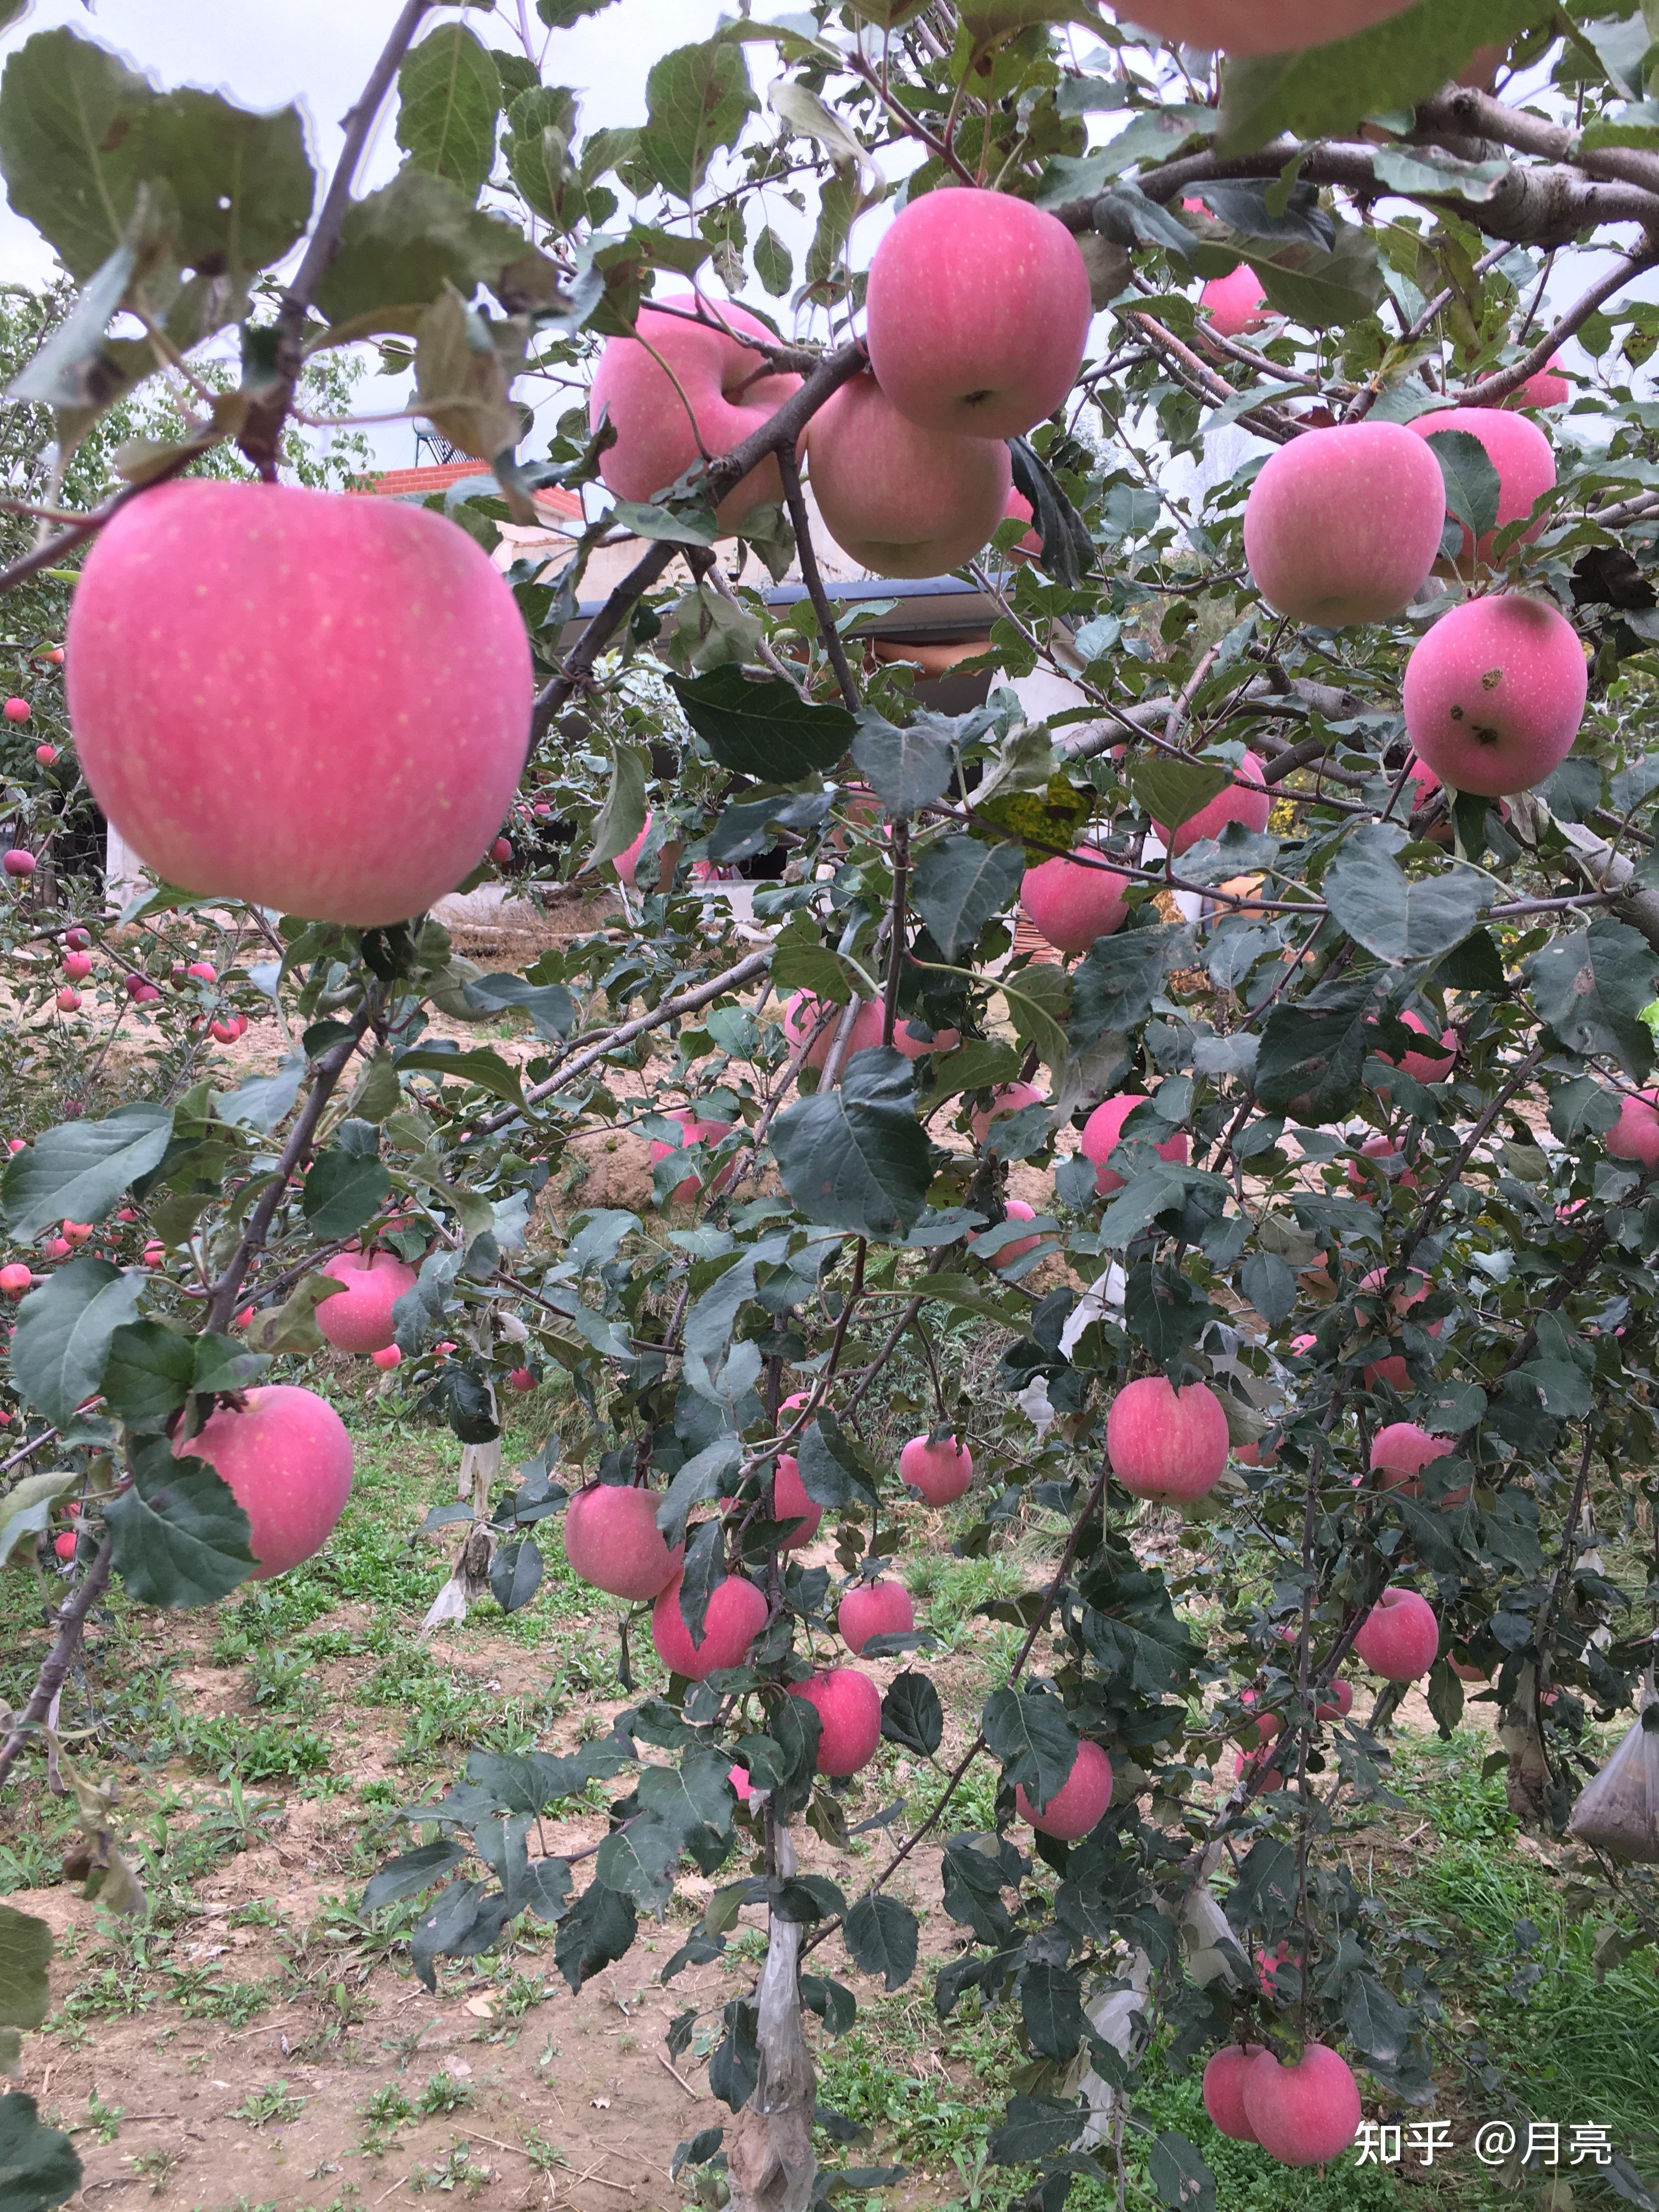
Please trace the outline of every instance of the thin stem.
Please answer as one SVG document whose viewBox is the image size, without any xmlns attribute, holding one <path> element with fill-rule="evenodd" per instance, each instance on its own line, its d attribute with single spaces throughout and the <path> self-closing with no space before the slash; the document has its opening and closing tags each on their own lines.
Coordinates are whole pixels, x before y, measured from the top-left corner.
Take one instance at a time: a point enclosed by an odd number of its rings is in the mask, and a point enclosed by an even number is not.
<svg viewBox="0 0 1659 2212">
<path fill-rule="evenodd" d="M 894 1043 L 899 992 L 908 947 L 906 930 L 906 900 L 909 860 L 909 824 L 908 817 L 901 817 L 892 825 L 892 861 L 894 884 L 890 912 L 889 963 L 884 1001 L 883 1045 L 890 1048 Z"/>
<path fill-rule="evenodd" d="M 811 532 L 810 519 L 799 475 L 797 450 L 793 440 L 780 447 L 777 458 L 791 521 L 794 530 L 803 582 L 817 617 L 825 650 L 848 708 L 857 713 L 861 702 L 859 690 L 824 586 Z"/>
<path fill-rule="evenodd" d="M 108 1583 L 112 1566 L 112 1541 L 106 1534 L 87 1572 L 58 1614 L 58 1631 L 28 1700 L 0 1753 L 0 1785 L 4 1783 L 33 1729 L 44 1721 L 66 1679 L 89 1613 Z"/>
</svg>

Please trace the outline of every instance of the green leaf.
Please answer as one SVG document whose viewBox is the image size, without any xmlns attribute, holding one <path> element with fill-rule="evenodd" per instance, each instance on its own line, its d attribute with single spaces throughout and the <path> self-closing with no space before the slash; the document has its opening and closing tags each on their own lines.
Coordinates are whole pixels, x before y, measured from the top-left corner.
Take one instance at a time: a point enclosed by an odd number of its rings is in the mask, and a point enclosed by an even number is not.
<svg viewBox="0 0 1659 2212">
<path fill-rule="evenodd" d="M 1058 1077 L 1065 1068 L 1071 1049 L 1060 1018 L 1069 1011 L 1070 985 L 1063 969 L 1049 963 L 1036 963 L 1018 971 L 1018 982 L 1006 974 L 1001 981 L 1002 994 L 1021 1045 L 1035 1048 L 1042 1062 Z"/>
<path fill-rule="evenodd" d="M 0 2212 L 46 2212 L 46 2208 L 65 2202 L 81 2188 L 82 2165 L 68 2135 L 40 2123 L 35 2099 L 21 2092 L 10 2092 L 0 2098 Z"/>
<path fill-rule="evenodd" d="M 47 1528 L 55 1503 L 79 1486 L 82 1477 L 72 1470 L 24 1477 L 0 1497 L 0 1569 L 6 1565 L 19 1544 L 27 1537 L 40 1535 Z"/>
<path fill-rule="evenodd" d="M 939 1696 L 929 1676 L 908 1668 L 896 1676 L 882 1699 L 882 1735 L 888 1740 L 929 1759 L 937 1752 L 942 1741 L 943 1715 Z"/>
<path fill-rule="evenodd" d="M 1075 2055 L 1085 2033 L 1079 1977 L 1071 1968 L 1039 1958 L 1028 1962 L 1018 1978 L 1023 2021 L 1033 2048 L 1042 2056 L 1064 2063 Z"/>
<path fill-rule="evenodd" d="M 1040 1811 L 1067 1782 L 1076 1760 L 1079 1739 L 1058 1698 L 1024 1692 L 1011 1685 L 994 1693 L 985 1705 L 982 1725 L 988 1747 L 1002 1765 L 1009 1786 L 1022 1786 Z"/>
<path fill-rule="evenodd" d="M 724 1837 L 731 1829 L 734 1800 L 729 1777 L 731 1759 L 707 1745 L 694 1745 L 687 1749 L 678 1766 L 648 1766 L 641 1771 L 638 1785 L 640 1802 L 652 1816 L 685 1838 L 702 1826 Z"/>
<path fill-rule="evenodd" d="M 734 664 L 726 664 L 694 680 L 670 674 L 667 678 L 693 728 L 721 765 L 772 784 L 794 783 L 826 774 L 842 760 L 858 729 L 854 718 L 844 707 L 816 705 L 804 699 L 794 685 L 781 678 L 751 683 Z"/>
<path fill-rule="evenodd" d="M 765 290 L 775 299 L 788 295 L 793 283 L 793 262 L 790 249 L 776 231 L 769 224 L 763 227 L 754 242 L 753 258 L 757 272 Z"/>
<path fill-rule="evenodd" d="M 821 1407 L 811 1425 L 793 1448 L 804 1489 L 812 1502 L 836 1513 L 845 1510 L 855 1490 L 873 1495 L 871 1473 L 854 1443 L 827 1407 Z"/>
<path fill-rule="evenodd" d="M 422 1893 L 448 1874 L 470 1856 L 466 1846 L 453 1839 L 442 1839 L 415 1848 L 389 1861 L 365 1886 L 362 1908 L 368 1913 Z"/>
<path fill-rule="evenodd" d="M 575 1024 L 578 1011 L 570 993 L 562 983 L 535 985 L 519 974 L 491 973 L 469 980 L 463 987 L 463 998 L 468 1006 L 484 1016 L 511 1011 L 527 1017 L 539 1036 L 550 1040 L 563 1038 Z"/>
<path fill-rule="evenodd" d="M 459 22 L 440 26 L 406 54 L 399 71 L 397 140 L 416 169 L 454 185 L 475 203 L 494 166 L 496 126 L 502 103 L 501 83 L 495 57 L 470 28 Z"/>
<path fill-rule="evenodd" d="M 973 41 L 971 58 L 975 61 L 997 46 L 1030 28 L 1048 25 L 1078 24 L 1100 33 L 1104 22 L 1099 8 L 1091 0 L 963 0 L 958 12 L 963 27 Z"/>
<path fill-rule="evenodd" d="M 537 12 L 544 24 L 555 29 L 572 27 L 579 21 L 599 13 L 605 8 L 614 3 L 614 0 L 536 0 Z"/>
<path fill-rule="evenodd" d="M 989 921 L 1008 911 L 1018 894 L 1026 869 L 1023 848 L 1011 843 L 988 845 L 966 835 L 951 835 L 928 847 L 918 856 L 910 883 L 913 902 L 945 960 L 954 963 L 970 953 Z"/>
<path fill-rule="evenodd" d="M 123 1273 L 106 1261 L 82 1256 L 57 1269 L 40 1287 L 29 1292 L 21 1304 L 11 1344 L 12 1378 L 21 1395 L 60 1429 L 70 1425 L 79 1405 L 100 1389 L 114 1332 L 133 1319 L 144 1288 L 144 1277 L 137 1272 Z"/>
<path fill-rule="evenodd" d="M 319 1153 L 306 1177 L 302 1194 L 303 1210 L 315 1236 L 325 1242 L 345 1237 L 362 1228 L 376 1215 L 392 1188 L 389 1172 L 377 1157 L 349 1152 L 337 1144 Z"/>
<path fill-rule="evenodd" d="M 950 785 L 953 757 L 951 744 L 936 732 L 919 724 L 901 729 L 872 709 L 865 708 L 858 716 L 860 732 L 852 747 L 853 760 L 891 816 L 910 816 L 940 797 Z"/>
<path fill-rule="evenodd" d="M 903 1985 L 915 1972 L 918 1954 L 919 1923 L 915 1914 L 896 1899 L 880 1892 L 858 1899 L 846 1917 L 842 1935 L 848 1952 L 858 1969 L 869 1975 L 881 1975 L 889 1993 Z"/>
<path fill-rule="evenodd" d="M 596 868 L 627 850 L 645 826 L 647 815 L 646 790 L 650 763 L 641 747 L 617 740 L 610 744 L 611 770 L 605 800 L 593 823 L 593 845 L 586 868 Z"/>
<path fill-rule="evenodd" d="M 13 1158 L 0 1182 L 0 1205 L 13 1237 L 26 1242 L 62 1218 L 95 1224 L 116 1204 L 132 1183 L 158 1166 L 168 1148 L 173 1129 L 173 1109 L 148 1103 L 121 1107 L 100 1121 L 82 1120 L 61 1124 L 43 1133 L 26 1151 Z"/>
<path fill-rule="evenodd" d="M 1088 2117 L 1075 2100 L 1063 2102 L 1051 2098 L 1016 2095 L 1009 2100 L 1004 2124 L 990 2136 L 989 2148 L 992 2161 L 1002 2166 L 1040 2162 L 1072 2146 Z"/>
<path fill-rule="evenodd" d="M 260 1133 L 270 1133 L 295 1105 L 307 1063 L 303 1053 L 287 1056 L 271 1074 L 249 1076 L 234 1091 L 219 1095 L 215 1103 L 217 1117 L 233 1126 L 246 1127 Z"/>
<path fill-rule="evenodd" d="M 872 1048 L 858 1054 L 847 1063 L 840 1086 L 796 1103 L 778 1117 L 771 1134 L 774 1152 L 785 1188 L 807 1220 L 878 1238 L 908 1236 L 926 1203 L 933 1173 L 927 1137 L 916 1118 L 911 1064 L 893 1048 Z"/>
<path fill-rule="evenodd" d="M 9 57 L 0 81 L 0 161 L 12 210 L 38 228 L 75 278 L 86 280 L 120 246 L 144 167 L 140 120 L 156 96 L 149 81 L 129 70 L 107 49 L 61 28 L 38 33 Z"/>
<path fill-rule="evenodd" d="M 497 1550 L 490 1566 L 491 1592 L 504 1613 L 517 1612 L 533 1599 L 543 1580 L 544 1564 L 541 1552 L 532 1539 L 527 1537 Z"/>
<path fill-rule="evenodd" d="M 437 433 L 464 454 L 493 462 L 513 453 L 523 434 L 523 418 L 508 396 L 508 367 L 498 350 L 489 322 L 470 308 L 453 285 L 446 285 L 437 300 L 422 310 L 416 325 L 416 404 Z M 526 505 L 514 514 L 522 522 L 533 515 L 534 507 Z"/>
<path fill-rule="evenodd" d="M 1304 138 L 1348 133 L 1364 117 L 1410 108 L 1456 76 L 1480 44 L 1508 47 L 1523 29 L 1551 13 L 1542 0 L 1419 0 L 1419 3 L 1360 35 L 1291 54 L 1233 60 L 1224 72 L 1219 152 L 1228 158 L 1254 151 L 1283 130 Z"/>
<path fill-rule="evenodd" d="M 1374 313 L 1382 298 L 1385 285 L 1375 238 L 1356 224 L 1340 224 L 1333 250 L 1292 247 L 1270 258 L 1253 252 L 1246 257 L 1257 274 L 1269 305 L 1294 321 L 1319 331 L 1345 327 Z"/>
<path fill-rule="evenodd" d="M 1104 1034 L 1137 1032 L 1145 1021 L 1167 970 L 1190 952 L 1192 934 L 1183 925 L 1159 925 L 1150 928 L 1127 929 L 1097 940 L 1073 976 L 1070 1040 L 1081 1051 Z"/>
<path fill-rule="evenodd" d="M 1319 1125 L 1340 1119 L 1352 1111 L 1360 1094 L 1362 1066 L 1370 1046 L 1371 1028 L 1361 1006 L 1316 1012 L 1293 1004 L 1275 1008 L 1264 1026 L 1256 1070 L 1256 1096 L 1266 1111 L 1275 1114 L 1292 1113 L 1304 1124 Z"/>
<path fill-rule="evenodd" d="M 1474 869 L 1455 865 L 1432 875 L 1408 878 L 1393 855 L 1403 841 L 1401 832 L 1389 825 L 1366 822 L 1345 842 L 1323 878 L 1322 892 L 1334 916 L 1353 939 L 1376 957 L 1395 964 L 1433 961 L 1454 948 L 1470 934 L 1492 894 L 1488 880 Z"/>
<path fill-rule="evenodd" d="M 328 1346 L 314 1320 L 315 1308 L 328 1297 L 343 1294 L 347 1286 L 335 1277 L 319 1273 L 302 1275 L 281 1306 L 261 1309 L 255 1313 L 246 1331 L 246 1341 L 254 1351 L 266 1354 L 295 1353 L 307 1355 L 324 1352 Z"/>
<path fill-rule="evenodd" d="M 434 1048 L 402 1053 L 397 1060 L 400 1070 L 425 1070 L 472 1085 L 517 1106 L 522 1112 L 526 1110 L 518 1072 L 496 1052 L 488 1048 L 452 1052 Z"/>
<path fill-rule="evenodd" d="M 687 1548 L 679 1585 L 678 1604 L 681 1616 L 694 1646 L 701 1644 L 705 1635 L 708 1607 L 714 1591 L 725 1577 L 725 1529 L 720 1520 L 710 1520 L 700 1527 Z"/>
<path fill-rule="evenodd" d="M 307 230 L 317 181 L 307 152 L 305 120 L 297 105 L 264 113 L 244 109 L 217 94 L 184 87 L 161 96 L 143 111 L 137 135 L 143 177 L 166 179 L 177 204 L 179 220 L 176 249 L 180 262 L 200 274 L 228 280 L 232 317 L 242 289 L 260 270 L 283 259 Z"/>
<path fill-rule="evenodd" d="M 1471 433 L 1455 428 L 1455 412 L 1449 410 L 1449 427 L 1427 437 L 1426 442 L 1440 464 L 1444 483 L 1448 514 L 1463 525 L 1477 540 L 1497 528 L 1501 488 L 1499 476 L 1481 441 Z"/>
<path fill-rule="evenodd" d="M 183 1404 L 194 1382 L 196 1359 L 194 1340 L 155 1321 L 143 1320 L 118 1328 L 111 1337 L 101 1384 L 110 1412 L 118 1420 L 139 1430 L 158 1431 Z"/>
<path fill-rule="evenodd" d="M 454 185 L 406 167 L 387 185 L 351 203 L 343 220 L 341 250 L 317 288 L 316 304 L 333 325 L 332 343 L 392 331 L 414 336 L 421 312 L 440 295 L 447 283 L 469 298 L 479 282 L 493 282 L 507 264 L 526 253 L 526 240 L 513 226 L 479 211 Z"/>
<path fill-rule="evenodd" d="M 53 1950 L 53 1937 L 46 1922 L 7 1905 L 0 1904 L 0 2026 L 19 2029 L 35 2029 L 45 2021 L 50 2004 L 49 1966 Z"/>
<path fill-rule="evenodd" d="M 1161 2202 L 1176 2212 L 1217 2212 L 1217 2183 L 1199 2150 L 1182 2133 L 1170 2130 L 1159 2136 L 1152 2147 L 1149 2160 L 1149 2176 Z"/>
<path fill-rule="evenodd" d="M 574 95 L 564 88 L 537 85 L 515 96 L 508 109 L 505 151 L 510 173 L 522 197 L 543 220 L 562 229 L 567 225 L 567 193 L 571 215 L 582 205 L 579 191 L 572 192 L 574 177 L 568 155 L 577 118 Z"/>
<path fill-rule="evenodd" d="M 176 1459 L 167 1439 L 157 1437 L 138 1445 L 131 1455 L 133 1486 L 109 1501 L 104 1510 L 114 1550 L 114 1567 L 138 1602 L 174 1608 L 193 1607 L 212 1602 L 246 1580 L 256 1562 L 250 1547 L 251 1523 L 228 1486 L 211 1466 L 188 1455 Z"/>
<path fill-rule="evenodd" d="M 736 146 L 748 118 L 759 106 L 749 81 L 746 62 L 738 46 L 719 38 L 672 50 L 655 63 L 647 79 L 647 121 L 639 137 L 639 155 L 665 189 L 678 199 L 690 200 L 700 189 L 716 148 Z"/>
<path fill-rule="evenodd" d="M 1343 2003 L 1343 2018 L 1356 2046 L 1368 2057 L 1387 2065 L 1397 2063 L 1413 2031 L 1410 2017 L 1389 1990 L 1370 1974 L 1356 1973 L 1347 1988 Z"/>
<path fill-rule="evenodd" d="M 1632 1079 L 1644 1079 L 1653 1063 L 1653 1035 L 1640 1018 L 1641 1009 L 1654 1000 L 1659 961 L 1645 939 L 1634 928 L 1609 918 L 1598 918 L 1587 931 L 1564 932 L 1523 964 L 1538 1012 L 1565 1047 L 1587 1055 L 1605 1054 L 1617 1058 Z"/>
<path fill-rule="evenodd" d="M 672 1891 L 672 1870 L 683 1852 L 684 1838 L 676 1828 L 642 1814 L 606 1836 L 594 1860 L 599 1883 L 655 1911 L 665 1905 Z"/>
<path fill-rule="evenodd" d="M 1166 755 L 1152 755 L 1133 761 L 1127 772 L 1127 780 L 1137 803 L 1163 832 L 1181 827 L 1217 798 L 1232 781 L 1231 768 L 1215 763 L 1173 759 Z"/>
</svg>

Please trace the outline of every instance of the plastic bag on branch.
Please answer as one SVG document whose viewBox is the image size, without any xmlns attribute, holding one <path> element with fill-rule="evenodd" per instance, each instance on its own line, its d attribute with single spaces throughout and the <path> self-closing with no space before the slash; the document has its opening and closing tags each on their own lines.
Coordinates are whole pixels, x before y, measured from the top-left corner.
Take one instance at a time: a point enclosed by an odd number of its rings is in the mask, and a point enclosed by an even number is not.
<svg viewBox="0 0 1659 2212">
<path fill-rule="evenodd" d="M 1118 2053 L 1127 2063 L 1139 2016 L 1145 2009 L 1152 1972 L 1152 1960 L 1145 1951 L 1137 1949 L 1130 1960 L 1127 1977 L 1129 1986 L 1102 1993 L 1085 2008 L 1086 2017 L 1100 2040 Z M 1074 2087 L 1086 2100 L 1090 2115 L 1074 2145 L 1080 2151 L 1091 2150 L 1109 2139 L 1119 2092 L 1090 2065 L 1085 2065 Z"/>
<path fill-rule="evenodd" d="M 1651 1667 L 1646 1679 L 1638 1717 L 1604 1767 L 1578 1798 L 1567 1828 L 1569 1837 L 1628 1860 L 1659 1864 L 1659 1698 Z"/>
</svg>

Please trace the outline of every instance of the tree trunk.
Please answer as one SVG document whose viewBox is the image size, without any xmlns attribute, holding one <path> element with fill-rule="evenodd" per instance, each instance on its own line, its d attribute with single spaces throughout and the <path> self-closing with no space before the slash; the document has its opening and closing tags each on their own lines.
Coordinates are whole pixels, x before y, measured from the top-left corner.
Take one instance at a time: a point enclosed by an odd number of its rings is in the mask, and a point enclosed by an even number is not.
<svg viewBox="0 0 1659 2212">
<path fill-rule="evenodd" d="M 817 2169 L 811 2142 L 816 2075 L 805 2043 L 799 1988 L 799 1961 L 802 1927 L 773 1912 L 768 1954 L 757 1986 L 759 2066 L 757 2087 L 728 2131 L 726 2146 L 732 2193 L 728 2212 L 809 2212 Z M 785 1880 L 795 1871 L 795 1855 L 786 1829 L 778 1827 L 775 1839 L 775 1869 Z"/>
</svg>

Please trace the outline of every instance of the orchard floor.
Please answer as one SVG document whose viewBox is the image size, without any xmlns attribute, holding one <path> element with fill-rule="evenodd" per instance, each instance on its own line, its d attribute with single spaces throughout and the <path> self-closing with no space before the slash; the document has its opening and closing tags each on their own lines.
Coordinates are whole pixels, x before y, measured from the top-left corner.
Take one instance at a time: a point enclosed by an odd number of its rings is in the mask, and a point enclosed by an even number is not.
<svg viewBox="0 0 1659 2212">
<path fill-rule="evenodd" d="M 118 1605 L 63 1709 L 70 1755 L 119 1790 L 118 1826 L 152 1902 L 145 1924 L 112 1923 L 62 1872 L 76 1822 L 33 1770 L 0 1824 L 0 1891 L 55 1929 L 54 2014 L 24 2045 L 22 2085 L 76 2137 L 87 2176 L 77 2205 L 129 2207 L 154 2199 L 185 2212 L 352 2212 L 444 2192 L 501 2209 L 544 2204 L 565 2212 L 677 2212 L 687 2198 L 668 2174 L 675 2144 L 723 2118 L 704 2076 L 721 2002 L 745 1988 L 764 1942 L 758 1926 L 736 1935 L 726 1960 L 661 1985 L 656 1973 L 701 1910 L 710 1884 L 684 1878 L 665 1924 L 574 1999 L 553 1964 L 550 1931 L 530 1930 L 498 1955 L 445 1966 L 434 1997 L 411 1974 L 406 1907 L 364 1918 L 363 1882 L 410 1837 L 396 1808 L 437 1795 L 473 1747 L 569 1748 L 624 1707 L 613 1622 L 550 1544 L 550 1577 L 532 1606 L 509 1620 L 486 1600 L 464 1626 L 418 1635 L 456 1539 L 413 1536 L 426 1508 L 453 1498 L 459 1447 L 335 1364 L 326 1384 L 354 1424 L 360 1474 L 349 1514 L 320 1561 L 204 1613 L 160 1617 Z M 1191 2073 L 1147 2064 L 1149 2118 L 1190 2135 L 1217 2172 L 1220 2212 L 1360 2212 L 1404 2205 L 1474 2211 L 1539 2199 L 1535 2175 L 1516 2199 L 1475 2161 L 1474 2129 L 1492 2117 L 1602 2124 L 1644 2172 L 1659 2166 L 1659 1984 L 1650 1951 L 1596 1979 L 1594 1927 L 1565 1917 L 1553 1850 L 1519 1836 L 1482 1764 L 1492 1743 L 1480 1705 L 1449 1746 L 1413 1703 L 1396 1737 L 1400 1805 L 1347 1845 L 1356 1877 L 1441 1959 L 1444 2063 L 1434 2117 L 1450 2123 L 1454 2147 L 1434 2165 L 1291 2175 L 1213 2133 Z M 1018 2193 L 1012 2177 L 985 2164 L 985 2141 L 1022 2054 L 1007 2010 L 934 2021 L 929 1968 L 955 1953 L 957 1930 L 939 1908 L 936 1855 L 921 1850 L 894 1885 L 923 1915 L 924 1971 L 892 1996 L 856 1975 L 836 1942 L 826 1955 L 860 1999 L 853 2032 L 819 2046 L 821 2100 L 871 2131 L 850 2150 L 822 2142 L 825 2163 L 902 2164 L 902 2182 L 842 2205 L 1004 2209 Z M 911 1508 L 906 1571 L 941 1649 L 930 1662 L 947 1706 L 941 1770 L 965 1742 L 1017 1633 L 974 1609 L 1038 1579 L 1054 1534 L 1038 1525 L 989 1562 L 952 1558 L 943 1517 Z M 935 1773 L 887 1745 L 849 1794 L 849 1820 L 904 1801 L 903 1830 L 932 1806 Z M 879 1831 L 840 1853 L 809 1836 L 803 1861 L 854 1890 L 888 1853 Z M 9 1627 L 0 1638 L 0 1694 L 17 1702 L 42 1649 L 38 1631 Z M 604 1833 L 601 1790 L 588 1813 L 548 1828 L 552 1849 L 575 1849 Z M 714 2008 L 673 2069 L 662 2043 L 669 2019 L 694 2004 Z M 549 1418 L 530 1400 L 507 1460 L 542 1443 Z M 991 1779 L 975 1771 L 959 1825 L 989 1820 Z M 1132 2143 L 1128 2204 L 1158 2203 Z M 657 1686 L 654 1656 L 634 1640 L 639 1693 Z M 1574 2170 L 1577 2207 L 1616 2201 Z M 1079 2185 L 1073 2206 L 1107 2212 L 1109 2200 Z M 22 1617 L 27 1584 L 11 1577 L 12 1621 Z M 1148 1552 L 1171 1549 L 1170 1531 L 1148 1528 Z"/>
</svg>

